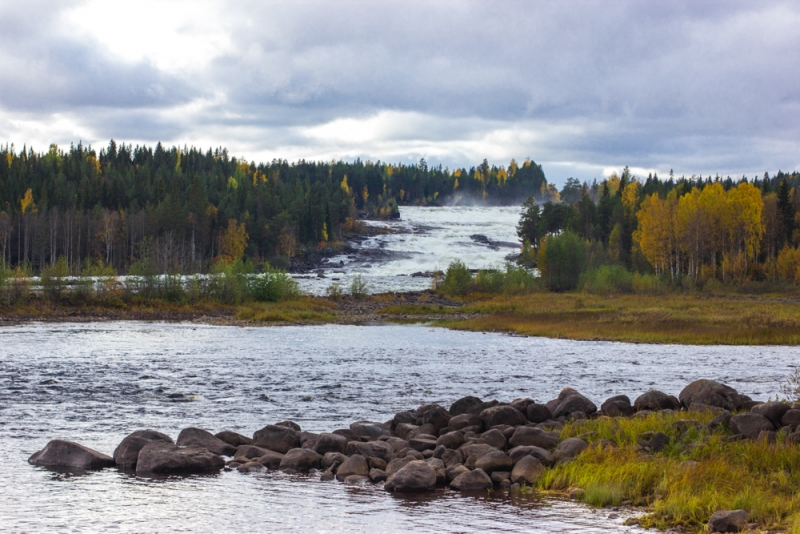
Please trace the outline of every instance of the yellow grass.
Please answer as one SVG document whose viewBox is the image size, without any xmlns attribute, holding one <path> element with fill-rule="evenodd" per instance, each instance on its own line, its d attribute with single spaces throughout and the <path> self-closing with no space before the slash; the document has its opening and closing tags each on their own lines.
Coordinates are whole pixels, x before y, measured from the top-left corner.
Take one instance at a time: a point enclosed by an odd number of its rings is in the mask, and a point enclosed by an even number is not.
<svg viewBox="0 0 800 534">
<path fill-rule="evenodd" d="M 306 297 L 298 299 L 274 303 L 250 303 L 240 306 L 235 318 L 246 321 L 269 323 L 285 323 L 300 324 L 332 322 L 335 318 L 335 304 L 322 299 Z"/>
</svg>

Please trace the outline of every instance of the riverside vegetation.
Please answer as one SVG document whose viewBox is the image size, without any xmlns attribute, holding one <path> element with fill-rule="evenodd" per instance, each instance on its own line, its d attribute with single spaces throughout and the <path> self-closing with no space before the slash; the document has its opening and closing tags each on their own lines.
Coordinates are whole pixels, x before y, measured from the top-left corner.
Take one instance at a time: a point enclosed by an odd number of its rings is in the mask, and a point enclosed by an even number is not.
<svg viewBox="0 0 800 534">
<path fill-rule="evenodd" d="M 690 531 L 726 531 L 752 527 L 797 531 L 800 524 L 800 404 L 755 401 L 725 385 L 709 380 L 698 380 L 685 387 L 677 397 L 652 389 L 632 401 L 625 395 L 610 397 L 599 407 L 574 389 L 566 388 L 556 398 L 543 404 L 526 397 L 509 402 L 487 401 L 470 396 L 459 399 L 447 409 L 434 403 L 398 413 L 387 422 L 360 421 L 328 433 L 305 432 L 292 420 L 264 426 L 250 437 L 226 430 L 214 434 L 199 428 L 185 428 L 175 440 L 155 430 L 139 430 L 125 437 L 111 457 L 70 441 L 54 440 L 29 458 L 31 464 L 76 472 L 113 466 L 146 478 L 232 469 L 244 474 L 278 469 L 291 473 L 317 472 L 321 479 L 355 485 L 375 483 L 394 493 L 430 492 L 441 486 L 463 492 L 507 491 L 523 498 L 535 489 L 579 499 L 593 506 L 638 506 L 643 514 L 633 521 L 645 526 L 677 527 Z M 797 382 L 788 391 L 797 396 Z"/>
</svg>

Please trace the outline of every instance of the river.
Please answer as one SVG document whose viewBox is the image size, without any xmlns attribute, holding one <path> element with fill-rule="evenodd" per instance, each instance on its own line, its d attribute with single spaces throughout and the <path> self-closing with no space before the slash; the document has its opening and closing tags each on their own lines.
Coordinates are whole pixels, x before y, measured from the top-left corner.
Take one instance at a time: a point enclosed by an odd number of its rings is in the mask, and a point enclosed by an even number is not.
<svg viewBox="0 0 800 534">
<path fill-rule="evenodd" d="M 277 327 L 240 327 L 128 322 L 90 324 L 36 323 L 0 328 L 0 501 L 0 530 L 31 532 L 150 532 L 163 531 L 224 532 L 277 531 L 308 532 L 641 532 L 640 528 L 621 525 L 629 513 L 600 510 L 561 500 L 512 497 L 500 491 L 481 497 L 467 497 L 445 489 L 423 498 L 393 496 L 374 486 L 356 487 L 270 472 L 246 476 L 237 472 L 153 481 L 109 469 L 81 476 L 70 476 L 27 465 L 26 458 L 54 438 L 74 440 L 109 454 L 125 435 L 139 428 L 154 428 L 175 437 L 183 427 L 198 426 L 215 432 L 229 428 L 247 435 L 269 423 L 291 418 L 308 431 L 332 430 L 361 419 L 385 421 L 396 412 L 430 402 L 448 404 L 466 394 L 505 401 L 528 395 L 541 403 L 555 396 L 562 387 L 572 386 L 598 403 L 616 393 L 634 397 L 653 386 L 676 395 L 685 384 L 699 377 L 718 379 L 759 400 L 775 395 L 797 357 L 795 347 L 701 347 L 567 341 L 443 330 L 422 325 Z"/>
</svg>

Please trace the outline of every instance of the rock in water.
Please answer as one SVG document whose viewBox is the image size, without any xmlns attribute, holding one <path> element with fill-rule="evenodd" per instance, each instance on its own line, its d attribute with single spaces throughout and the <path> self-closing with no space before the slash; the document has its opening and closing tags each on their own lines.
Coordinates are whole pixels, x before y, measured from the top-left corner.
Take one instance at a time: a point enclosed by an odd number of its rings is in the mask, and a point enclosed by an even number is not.
<svg viewBox="0 0 800 534">
<path fill-rule="evenodd" d="M 510 471 L 513 465 L 512 459 L 502 451 L 497 450 L 488 453 L 480 457 L 475 464 L 475 468 L 483 470 L 486 474 L 490 474 L 496 471 Z"/>
<path fill-rule="evenodd" d="M 587 417 L 597 411 L 597 406 L 587 398 L 575 390 L 570 388 L 565 388 L 558 396 L 559 403 L 553 411 L 553 416 L 556 418 L 563 416 L 568 416 L 575 412 L 583 412 Z"/>
<path fill-rule="evenodd" d="M 290 450 L 301 446 L 300 437 L 298 431 L 285 426 L 273 425 L 267 425 L 254 433 L 253 440 L 253 445 L 284 454 Z"/>
<path fill-rule="evenodd" d="M 204 448 L 212 453 L 220 455 L 232 456 L 236 451 L 236 447 L 217 438 L 209 432 L 202 429 L 190 427 L 181 431 L 175 443 L 179 446 L 191 446 Z"/>
<path fill-rule="evenodd" d="M 35 453 L 27 460 L 32 465 L 60 468 L 69 468 L 81 470 L 92 470 L 115 466 L 114 459 L 104 454 L 74 442 L 62 440 L 51 440 L 42 450 Z"/>
<path fill-rule="evenodd" d="M 472 396 L 466 396 L 454 402 L 450 407 L 449 412 L 451 416 L 456 416 L 467 413 L 468 410 L 474 406 L 482 403 L 482 400 L 476 397 Z"/>
<path fill-rule="evenodd" d="M 389 477 L 384 487 L 388 491 L 402 493 L 431 491 L 435 488 L 437 477 L 435 469 L 424 461 L 416 460 L 408 463 L 398 471 Z"/>
<path fill-rule="evenodd" d="M 370 469 L 366 458 L 361 455 L 353 455 L 342 463 L 338 468 L 336 474 L 337 480 L 342 481 L 349 476 L 353 475 L 368 476 L 370 472 Z"/>
<path fill-rule="evenodd" d="M 516 464 L 511 472 L 511 479 L 512 483 L 525 483 L 529 485 L 534 485 L 546 468 L 537 459 L 532 456 L 526 456 L 519 460 Z"/>
<path fill-rule="evenodd" d="M 493 483 L 490 477 L 482 469 L 474 469 L 474 470 L 460 474 L 450 483 L 450 487 L 456 490 L 465 492 L 474 491 L 485 491 L 493 488 Z"/>
<path fill-rule="evenodd" d="M 140 430 L 132 433 L 124 438 L 114 451 L 113 456 L 116 465 L 124 468 L 135 469 L 139 453 L 144 446 L 153 441 L 158 441 L 171 444 L 173 443 L 172 439 L 168 436 L 162 433 L 151 430 Z"/>
<path fill-rule="evenodd" d="M 701 379 L 691 383 L 680 392 L 679 397 L 681 403 L 686 409 L 693 404 L 700 404 L 722 408 L 726 410 L 733 411 L 740 409 L 743 405 L 745 401 L 734 389 L 730 387 L 711 380 Z"/>
<path fill-rule="evenodd" d="M 235 447 L 238 447 L 242 445 L 252 445 L 253 441 L 251 438 L 244 436 L 235 432 L 226 430 L 218 433 L 213 436 Z"/>
<path fill-rule="evenodd" d="M 181 447 L 167 443 L 154 441 L 146 445 L 141 449 L 137 462 L 136 475 L 149 474 L 184 474 L 199 473 L 218 470 L 225 466 L 225 462 L 222 457 L 211 452 L 204 448 L 195 446 Z"/>
<path fill-rule="evenodd" d="M 310 449 L 295 448 L 288 451 L 280 462 L 279 469 L 285 471 L 304 473 L 312 469 L 320 468 L 322 456 Z"/>
<path fill-rule="evenodd" d="M 324 455 L 330 452 L 344 453 L 348 442 L 347 438 L 341 435 L 330 433 L 321 433 L 315 447 L 315 451 L 319 454 Z"/>
</svg>

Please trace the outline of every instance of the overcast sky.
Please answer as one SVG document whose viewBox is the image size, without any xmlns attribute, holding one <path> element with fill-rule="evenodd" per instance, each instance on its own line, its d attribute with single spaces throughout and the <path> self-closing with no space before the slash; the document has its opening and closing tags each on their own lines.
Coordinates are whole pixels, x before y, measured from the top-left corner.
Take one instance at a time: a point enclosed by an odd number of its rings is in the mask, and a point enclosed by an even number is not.
<svg viewBox="0 0 800 534">
<path fill-rule="evenodd" d="M 800 169 L 800 2 L 682 2 L 472 1 L 330 2 L 118 1 L 0 1 L 0 141 L 46 150 L 50 143 L 88 142 L 99 149 L 112 137 L 119 142 L 227 147 L 231 154 L 258 161 L 283 159 L 363 159 L 411 162 L 425 156 L 429 163 L 468 168 L 485 159 L 498 165 L 530 157 L 542 165 L 549 180 L 561 184 L 568 176 L 591 180 L 628 164 L 638 174 L 729 174 L 739 176 Z"/>
</svg>

